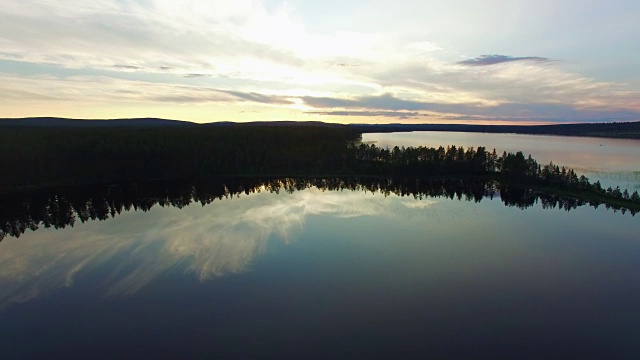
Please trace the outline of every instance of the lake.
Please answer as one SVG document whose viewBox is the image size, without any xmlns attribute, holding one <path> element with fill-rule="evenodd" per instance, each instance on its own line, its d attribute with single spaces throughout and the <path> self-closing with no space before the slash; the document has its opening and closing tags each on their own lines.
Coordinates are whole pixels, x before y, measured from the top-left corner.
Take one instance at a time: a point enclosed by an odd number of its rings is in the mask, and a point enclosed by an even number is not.
<svg viewBox="0 0 640 360">
<path fill-rule="evenodd" d="M 558 165 L 574 169 L 578 174 L 587 176 L 591 182 L 600 181 L 603 186 L 618 186 L 631 192 L 640 189 L 640 140 L 585 137 L 507 134 L 451 132 L 405 132 L 401 133 L 365 133 L 362 137 L 362 142 L 371 142 L 380 147 L 409 146 L 446 147 L 452 145 L 467 147 L 485 146 L 489 151 L 495 148 L 501 155 L 503 151 L 512 152 L 522 151 L 525 155 L 531 154 L 541 165 L 545 165 L 552 161 Z"/>
<path fill-rule="evenodd" d="M 117 188 L 79 190 L 16 201 L 14 207 L 0 209 L 2 216 L 16 215 L 11 224 L 19 238 L 7 234 L 0 243 L 0 359 L 24 359 L 50 357 L 83 358 L 307 358 L 638 358 L 640 354 L 640 241 L 640 220 L 627 212 L 541 198 L 506 198 L 495 184 L 450 182 L 390 184 L 382 180 L 331 180 L 305 181 L 285 179 L 268 182 L 242 181 L 220 184 L 139 187 L 136 191 Z M 589 164 L 596 169 L 609 169 L 609 162 Z M 618 141 L 601 139 L 603 148 Z M 580 138 L 576 147 L 585 146 Z"/>
</svg>

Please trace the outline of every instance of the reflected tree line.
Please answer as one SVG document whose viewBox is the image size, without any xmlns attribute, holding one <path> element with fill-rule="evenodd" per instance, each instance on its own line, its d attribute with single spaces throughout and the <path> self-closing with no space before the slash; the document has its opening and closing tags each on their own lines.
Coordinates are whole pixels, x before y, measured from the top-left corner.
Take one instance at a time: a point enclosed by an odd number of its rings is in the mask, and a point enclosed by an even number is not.
<svg viewBox="0 0 640 360">
<path fill-rule="evenodd" d="M 481 178 L 445 178 L 375 177 L 282 178 L 264 178 L 235 177 L 202 179 L 195 181 L 170 181 L 147 183 L 134 183 L 112 186 L 108 185 L 61 188 L 55 191 L 40 191 L 0 195 L 0 240 L 7 236 L 18 237 L 27 231 L 42 228 L 54 228 L 59 229 L 92 220 L 106 220 L 128 211 L 148 211 L 155 206 L 182 208 L 193 203 L 208 204 L 214 201 L 265 191 L 275 193 L 284 192 L 291 193 L 315 187 L 324 191 L 365 191 L 387 195 L 411 196 L 417 199 L 436 197 L 478 202 L 485 198 L 492 199 L 498 195 L 506 206 L 513 206 L 524 209 L 540 203 L 543 208 L 571 210 L 584 205 L 595 207 L 602 205 L 617 212 L 635 214 L 639 211 L 638 207 L 630 207 L 593 200 L 580 199 L 519 186 L 514 186 L 493 180 Z"/>
</svg>

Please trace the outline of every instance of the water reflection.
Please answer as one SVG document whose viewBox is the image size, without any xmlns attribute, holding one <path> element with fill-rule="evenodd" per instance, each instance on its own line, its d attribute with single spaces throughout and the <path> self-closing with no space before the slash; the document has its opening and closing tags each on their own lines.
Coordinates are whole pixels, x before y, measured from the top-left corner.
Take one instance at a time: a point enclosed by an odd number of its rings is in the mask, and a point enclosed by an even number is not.
<svg viewBox="0 0 640 360">
<path fill-rule="evenodd" d="M 379 198 L 364 192 L 325 192 L 316 188 L 293 193 L 294 182 L 268 183 L 259 182 L 260 186 L 248 188 L 246 192 L 255 194 L 251 196 L 238 196 L 245 185 L 236 184 L 235 191 L 223 190 L 228 201 L 204 207 L 179 200 L 173 196 L 134 198 L 119 204 L 111 198 L 97 199 L 91 196 L 85 204 L 110 204 L 101 211 L 80 206 L 61 194 L 53 195 L 46 204 L 56 203 L 57 207 L 47 206 L 48 210 L 56 209 L 42 219 L 51 226 L 61 228 L 74 223 L 74 211 L 80 210 L 77 216 L 85 219 L 84 213 L 95 214 L 97 219 L 115 216 L 108 222 L 86 222 L 61 231 L 45 230 L 38 234 L 28 233 L 21 239 L 6 239 L 0 248 L 0 307 L 32 299 L 43 293 L 59 288 L 72 286 L 77 275 L 108 266 L 107 281 L 103 284 L 105 296 L 119 296 L 133 294 L 164 274 L 175 271 L 193 274 L 203 281 L 230 273 L 238 273 L 246 270 L 254 258 L 263 253 L 270 238 L 288 243 L 310 215 L 330 215 L 339 219 L 378 214 L 385 210 Z M 184 188 L 178 187 L 164 192 L 181 198 Z M 121 208 L 140 208 L 149 213 L 145 215 L 134 212 L 120 212 Z M 285 184 L 288 194 L 274 196 Z M 163 206 L 151 211 L 153 201 Z M 421 206 L 428 206 L 435 203 L 430 200 Z"/>
<path fill-rule="evenodd" d="M 0 201 L 0 241 L 7 235 L 17 237 L 29 230 L 36 230 L 41 227 L 58 229 L 73 225 L 78 221 L 105 220 L 132 210 L 148 211 L 155 205 L 182 208 L 194 202 L 205 205 L 217 200 L 265 191 L 277 193 L 283 191 L 290 193 L 305 189 L 316 188 L 325 191 L 343 190 L 379 192 L 385 195 L 393 194 L 418 198 L 431 197 L 443 197 L 463 199 L 470 201 L 480 201 L 485 197 L 492 198 L 499 194 L 506 206 L 516 206 L 523 209 L 532 206 L 540 201 L 545 208 L 559 207 L 569 211 L 583 205 L 598 207 L 602 203 L 559 196 L 529 189 L 513 188 L 491 181 L 479 179 L 429 179 L 407 178 L 347 178 L 293 179 L 228 178 L 194 182 L 172 182 L 61 189 L 55 191 L 5 195 Z M 604 204 L 607 208 L 635 215 L 636 210 Z M 254 213 L 255 220 L 263 216 L 261 210 Z"/>
<path fill-rule="evenodd" d="M 289 242 L 302 230 L 307 216 L 326 215 L 339 218 L 348 218 L 420 211 L 436 205 L 438 196 L 476 202 L 499 195 L 504 204 L 524 209 L 540 202 L 543 208 L 561 208 L 570 210 L 586 203 L 577 200 L 542 194 L 526 189 L 508 188 L 494 182 L 479 180 L 367 179 L 221 179 L 202 182 L 187 182 L 86 188 L 81 191 L 77 189 L 64 189 L 55 192 L 15 195 L 2 201 L 1 220 L 3 234 L 12 235 L 0 244 L 0 307 L 29 300 L 49 291 L 73 285 L 78 276 L 95 271 L 107 272 L 102 289 L 105 296 L 119 296 L 133 294 L 164 274 L 175 272 L 193 274 L 202 281 L 228 274 L 246 271 L 254 259 L 265 252 L 269 241 Z"/>
<path fill-rule="evenodd" d="M 472 358 L 481 356 L 553 358 L 555 354 L 575 354 L 587 358 L 637 358 L 637 328 L 640 288 L 637 284 L 640 222 L 630 216 L 621 216 L 605 209 L 545 210 L 543 198 L 525 211 L 503 205 L 527 206 L 537 194 L 521 189 L 508 189 L 482 182 L 465 187 L 464 181 L 430 182 L 370 178 L 358 191 L 349 191 L 350 180 L 257 181 L 236 179 L 221 189 L 222 200 L 202 189 L 218 187 L 212 182 L 201 184 L 150 185 L 101 189 L 102 195 L 58 192 L 55 197 L 38 196 L 58 201 L 49 208 L 64 210 L 70 201 L 76 223 L 56 231 L 55 224 L 2 240 L 0 249 L 0 354 L 0 358 L 39 358 L 53 355 L 62 358 L 130 357 L 177 358 L 335 358 L 338 353 L 345 357 L 426 358 Z M 106 216 L 108 221 L 81 221 L 73 207 Z M 83 206 L 83 202 L 112 204 L 100 211 Z M 207 206 L 195 202 L 196 194 Z M 126 206 L 144 211 L 125 211 Z"/>
</svg>

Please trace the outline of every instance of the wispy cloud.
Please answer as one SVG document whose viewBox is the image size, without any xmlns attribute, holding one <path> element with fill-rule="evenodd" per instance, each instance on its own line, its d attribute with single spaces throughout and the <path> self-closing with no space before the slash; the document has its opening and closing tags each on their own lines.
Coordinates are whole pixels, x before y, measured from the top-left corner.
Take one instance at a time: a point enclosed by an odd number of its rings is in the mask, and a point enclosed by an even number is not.
<svg viewBox="0 0 640 360">
<path fill-rule="evenodd" d="M 402 119 L 406 119 L 420 117 L 427 117 L 427 115 L 418 112 L 398 111 L 309 111 L 304 114 L 313 115 L 335 116 L 348 117 L 385 117 Z"/>
<path fill-rule="evenodd" d="M 388 93 L 405 94 L 404 98 L 418 99 L 422 102 L 445 103 L 476 103 L 486 105 L 493 105 L 506 102 L 523 103 L 529 102 L 558 103 L 582 107 L 621 107 L 625 109 L 636 109 L 640 92 L 634 91 L 626 84 L 600 81 L 574 72 L 567 71 L 558 62 L 553 64 L 521 61 L 506 62 L 499 66 L 464 66 L 432 59 L 406 59 L 392 66 L 383 66 L 371 65 L 360 68 L 352 69 L 351 73 L 361 77 L 361 81 L 377 84 Z"/>
<path fill-rule="evenodd" d="M 460 61 L 456 63 L 460 65 L 471 66 L 487 66 L 511 62 L 530 61 L 528 62 L 543 63 L 553 61 L 553 60 L 543 57 L 535 57 L 531 56 L 523 57 L 513 57 L 505 55 L 481 55 L 481 56 L 471 59 Z"/>
<path fill-rule="evenodd" d="M 316 108 L 362 108 L 371 109 L 398 110 L 427 110 L 430 104 L 414 101 L 408 101 L 399 99 L 390 94 L 385 94 L 378 96 L 364 96 L 351 99 L 328 97 L 317 97 L 307 96 L 301 97 L 302 101 L 307 105 Z"/>
<path fill-rule="evenodd" d="M 58 102 L 82 102 L 86 103 L 97 102 L 155 102 L 185 104 L 228 103 L 250 102 L 262 104 L 283 105 L 289 105 L 293 102 L 284 96 L 213 88 L 204 86 L 193 86 L 165 83 L 156 83 L 118 79 L 100 76 L 93 77 L 81 76 L 75 76 L 64 78 L 59 78 L 48 76 L 41 76 L 21 77 L 0 73 L 0 104 L 4 101 L 10 100 L 13 105 L 38 101 L 45 99 Z M 23 89 L 17 93 L 16 89 Z"/>
<path fill-rule="evenodd" d="M 218 90 L 221 92 L 237 97 L 237 98 L 252 102 L 267 104 L 288 105 L 293 104 L 293 102 L 285 97 L 281 96 L 265 95 L 265 94 L 241 92 L 240 91 Z"/>
<path fill-rule="evenodd" d="M 89 4 L 75 0 L 63 2 L 26 0 L 18 4 L 5 4 L 0 12 L 0 20 L 3 24 L 3 32 L 0 38 L 1 57 L 33 62 L 43 62 L 70 67 L 114 68 L 124 70 L 150 70 L 167 67 L 197 74 L 200 70 L 218 68 L 222 71 L 226 68 L 241 72 L 243 68 L 234 66 L 239 58 L 250 58 L 265 62 L 285 64 L 299 64 L 300 60 L 288 50 L 275 47 L 260 41 L 258 31 L 259 26 L 267 28 L 281 28 L 290 23 L 285 17 L 272 14 L 258 2 L 222 2 L 214 4 L 198 0 L 187 0 L 177 3 L 167 1 L 153 0 L 145 2 L 93 1 Z M 136 67 L 129 65 L 133 59 Z"/>
<path fill-rule="evenodd" d="M 494 105 L 486 105 L 479 103 L 438 103 L 402 100 L 390 94 L 375 96 L 367 96 L 350 99 L 323 97 L 301 97 L 305 104 L 315 108 L 330 109 L 336 109 L 331 111 L 309 112 L 319 114 L 332 114 L 342 116 L 366 116 L 366 114 L 381 116 L 386 113 L 391 117 L 397 117 L 401 114 L 411 114 L 411 116 L 426 116 L 430 115 L 444 118 L 466 120 L 529 120 L 568 122 L 583 121 L 627 121 L 640 119 L 640 111 L 610 109 L 582 109 L 563 104 L 551 103 L 505 103 Z M 360 109 L 357 111 L 343 111 L 338 109 Z"/>
<path fill-rule="evenodd" d="M 183 77 L 186 78 L 202 78 L 211 77 L 211 75 L 210 74 L 192 73 L 190 74 L 184 74 Z"/>
<path fill-rule="evenodd" d="M 122 65 L 118 64 L 113 66 L 116 69 L 133 70 L 137 70 L 141 68 L 139 66 L 131 65 Z"/>
</svg>

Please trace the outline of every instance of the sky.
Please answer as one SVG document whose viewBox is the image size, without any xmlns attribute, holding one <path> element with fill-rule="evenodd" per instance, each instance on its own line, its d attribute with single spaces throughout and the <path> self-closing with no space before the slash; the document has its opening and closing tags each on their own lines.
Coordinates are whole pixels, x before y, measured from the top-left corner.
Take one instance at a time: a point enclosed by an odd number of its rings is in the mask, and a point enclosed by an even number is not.
<svg viewBox="0 0 640 360">
<path fill-rule="evenodd" d="M 495 123 L 511 124 L 640 121 L 640 2 L 635 0 L 486 0 L 408 1 L 404 0 L 334 1 L 97 0 L 0 0 L 0 118 L 48 116 L 95 119 L 153 117 L 201 122 L 226 121 L 319 121 L 341 123 Z"/>
</svg>

